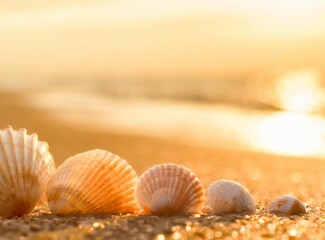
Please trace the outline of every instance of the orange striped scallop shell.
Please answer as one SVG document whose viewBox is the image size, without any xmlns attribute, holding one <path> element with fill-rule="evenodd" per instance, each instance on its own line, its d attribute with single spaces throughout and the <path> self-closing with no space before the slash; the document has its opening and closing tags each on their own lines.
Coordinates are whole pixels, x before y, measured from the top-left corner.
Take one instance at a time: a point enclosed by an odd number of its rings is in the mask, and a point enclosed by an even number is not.
<svg viewBox="0 0 325 240">
<path fill-rule="evenodd" d="M 50 209 L 53 214 L 101 214 L 124 213 L 131 213 L 139 209 L 135 198 L 135 188 L 137 179 L 137 175 L 130 165 L 123 159 L 116 155 L 104 150 L 100 150 L 96 149 L 79 154 L 69 158 L 58 168 L 50 182 L 47 195 Z"/>
<path fill-rule="evenodd" d="M 0 131 L 0 216 L 5 217 L 21 216 L 29 213 L 35 208 L 36 204 L 46 200 L 46 188 L 51 175 L 55 169 L 53 158 L 49 152 L 47 142 L 38 141 L 37 134 L 28 135 L 26 129 L 13 130 L 10 126 Z"/>
<path fill-rule="evenodd" d="M 139 179 L 136 189 L 136 196 L 139 204 L 142 209 L 144 214 L 149 214 L 166 215 L 173 214 L 196 213 L 200 212 L 205 202 L 205 191 L 199 180 L 190 169 L 174 164 L 161 164 L 153 167 L 146 171 Z"/>
</svg>

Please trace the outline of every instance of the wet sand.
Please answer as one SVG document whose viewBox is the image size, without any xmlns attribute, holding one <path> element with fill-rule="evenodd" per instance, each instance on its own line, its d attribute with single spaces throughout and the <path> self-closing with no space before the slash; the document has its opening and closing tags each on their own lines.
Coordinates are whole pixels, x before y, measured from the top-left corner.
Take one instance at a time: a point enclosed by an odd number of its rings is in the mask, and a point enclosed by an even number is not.
<svg viewBox="0 0 325 240">
<path fill-rule="evenodd" d="M 15 239 L 22 237 L 41 239 L 55 239 L 60 238 L 77 239 L 81 238 L 100 239 L 148 239 L 153 238 L 160 239 L 209 239 L 229 237 L 241 239 L 274 238 L 293 239 L 297 238 L 310 239 L 320 239 L 325 237 L 325 215 L 323 201 L 325 194 L 325 161 L 321 159 L 286 157 L 267 154 L 197 147 L 164 140 L 129 135 L 100 133 L 72 127 L 52 119 L 44 112 L 24 106 L 24 100 L 23 96 L 3 92 L 0 96 L 0 128 L 11 125 L 15 128 L 23 127 L 27 129 L 29 133 L 37 132 L 40 140 L 48 141 L 52 153 L 58 166 L 68 157 L 80 152 L 96 148 L 106 149 L 119 155 L 127 160 L 135 169 L 139 175 L 148 168 L 158 163 L 169 162 L 182 164 L 192 169 L 201 180 L 206 188 L 212 181 L 222 178 L 232 179 L 240 182 L 250 190 L 256 201 L 258 207 L 257 214 L 250 216 L 231 215 L 226 217 L 221 217 L 211 214 L 205 214 L 201 216 L 186 216 L 170 217 L 119 215 L 105 216 L 63 217 L 50 215 L 45 206 L 35 210 L 31 215 L 20 218 L 0 219 L 0 229 L 1 237 Z M 265 209 L 270 201 L 276 197 L 285 194 L 293 194 L 299 198 L 305 203 L 308 213 L 303 216 L 296 216 L 290 217 L 276 216 L 265 213 Z"/>
</svg>

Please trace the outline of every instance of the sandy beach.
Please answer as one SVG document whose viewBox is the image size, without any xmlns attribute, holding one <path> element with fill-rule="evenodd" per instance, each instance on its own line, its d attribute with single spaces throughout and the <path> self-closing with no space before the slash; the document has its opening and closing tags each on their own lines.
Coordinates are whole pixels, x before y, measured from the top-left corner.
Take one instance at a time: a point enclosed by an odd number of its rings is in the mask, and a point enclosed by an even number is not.
<svg viewBox="0 0 325 240">
<path fill-rule="evenodd" d="M 181 164 L 192 169 L 200 179 L 206 188 L 213 181 L 223 178 L 239 181 L 250 190 L 257 203 L 257 213 L 250 216 L 231 215 L 226 217 L 222 217 L 207 213 L 200 216 L 188 216 L 170 217 L 119 215 L 105 216 L 63 217 L 51 215 L 45 205 L 35 210 L 32 214 L 20 218 L 0 219 L 0 230 L 2 238 L 21 239 L 56 239 L 60 238 L 73 239 L 85 238 L 90 239 L 152 239 L 216 239 L 225 237 L 243 239 L 273 238 L 278 239 L 319 239 L 324 238 L 324 219 L 323 200 L 325 196 L 325 186 L 324 182 L 325 160 L 313 158 L 285 157 L 267 154 L 208 148 L 159 139 L 138 136 L 93 132 L 86 129 L 75 128 L 53 119 L 43 111 L 24 106 L 24 95 L 8 93 L 0 93 L 0 126 L 10 125 L 15 128 L 25 127 L 29 133 L 36 132 L 40 139 L 48 142 L 57 167 L 68 157 L 84 151 L 96 148 L 105 149 L 115 153 L 127 160 L 140 175 L 147 169 L 155 164 L 170 162 Z M 293 194 L 303 201 L 307 208 L 307 214 L 303 216 L 284 217 L 268 214 L 264 211 L 270 201 L 283 194 Z"/>
<path fill-rule="evenodd" d="M 103 149 L 118 155 L 129 163 L 139 176 L 152 166 L 163 163 L 176 163 L 192 169 L 206 190 L 213 181 L 224 179 L 236 180 L 248 189 L 256 203 L 256 212 L 251 215 L 237 215 L 217 216 L 206 204 L 201 214 L 181 216 L 147 216 L 132 214 L 119 215 L 61 216 L 52 215 L 46 203 L 37 207 L 28 216 L 8 218 L 0 217 L 0 239 L 126 239 L 130 240 L 203 239 L 325 239 L 325 44 L 325 2 L 321 0 L 281 1 L 233 1 L 165 0 L 161 1 L 139 0 L 110 1 L 106 0 L 83 1 L 79 0 L 36 0 L 24 1 L 0 1 L 0 130 L 9 125 L 16 129 L 25 128 L 29 134 L 37 133 L 40 141 L 47 141 L 57 168 L 69 157 L 93 149 Z M 293 195 L 300 199 L 307 209 L 306 215 L 281 216 L 267 213 L 268 205 L 276 198 L 288 194 Z M 0 197 L 10 204 L 9 191 L 17 192 L 14 186 L 0 191 Z M 9 179 L 6 169 L 0 164 L 2 175 Z M 1 177 L 0 185 L 9 187 Z"/>
</svg>

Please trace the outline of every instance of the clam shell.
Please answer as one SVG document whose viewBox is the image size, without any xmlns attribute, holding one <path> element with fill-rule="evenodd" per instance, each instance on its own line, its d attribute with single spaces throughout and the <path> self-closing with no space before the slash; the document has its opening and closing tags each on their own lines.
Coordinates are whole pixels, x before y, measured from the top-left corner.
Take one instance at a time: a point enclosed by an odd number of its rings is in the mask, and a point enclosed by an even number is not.
<svg viewBox="0 0 325 240">
<path fill-rule="evenodd" d="M 104 150 L 97 149 L 78 154 L 69 158 L 58 168 L 49 184 L 48 193 L 48 201 L 50 209 L 53 214 L 96 214 L 127 213 L 139 210 L 135 197 L 135 188 L 137 180 L 137 174 L 129 164 L 125 160 L 114 154 Z"/>
<path fill-rule="evenodd" d="M 295 215 L 304 214 L 306 213 L 306 209 L 303 203 L 297 198 L 293 196 L 289 195 L 285 195 L 275 199 L 270 205 L 267 212 L 279 214 L 277 213 L 288 215 Z"/>
<path fill-rule="evenodd" d="M 29 213 L 35 208 L 36 204 L 45 199 L 46 188 L 50 177 L 55 169 L 53 158 L 49 152 L 47 143 L 38 141 L 38 136 L 35 134 L 27 135 L 27 131 L 25 129 L 13 130 L 10 126 L 0 131 L 0 216 L 4 217 L 21 216 Z"/>
<path fill-rule="evenodd" d="M 222 179 L 217 181 L 210 184 L 207 191 L 207 199 L 208 205 L 212 208 L 213 212 L 220 215 L 231 214 L 244 214 L 242 213 L 250 214 L 254 213 L 256 209 L 255 202 L 248 190 L 243 186 L 237 182 L 229 180 Z"/>
<path fill-rule="evenodd" d="M 139 204 L 142 209 L 144 214 L 150 214 L 165 215 L 172 214 L 195 213 L 199 213 L 201 210 L 205 202 L 205 191 L 199 180 L 190 169 L 174 164 L 160 164 L 162 165 L 157 165 L 144 172 L 139 179 L 136 189 L 136 196 Z"/>
</svg>

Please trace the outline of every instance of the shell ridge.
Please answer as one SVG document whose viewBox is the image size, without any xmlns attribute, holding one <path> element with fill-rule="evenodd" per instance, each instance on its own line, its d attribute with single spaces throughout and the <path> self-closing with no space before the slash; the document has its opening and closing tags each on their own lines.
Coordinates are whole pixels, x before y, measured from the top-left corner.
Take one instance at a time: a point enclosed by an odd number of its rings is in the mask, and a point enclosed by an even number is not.
<svg viewBox="0 0 325 240">
<path fill-rule="evenodd" d="M 28 196 L 34 196 L 32 195 L 31 194 L 31 190 L 29 186 L 26 186 L 31 183 L 30 178 L 30 174 L 31 168 L 29 160 L 31 160 L 33 159 L 32 154 L 33 156 L 33 148 L 25 144 L 24 155 L 22 161 L 23 169 L 24 171 L 22 176 L 25 179 L 24 184 L 25 195 Z M 25 131 L 24 137 L 25 135 L 25 140 L 23 141 L 28 141 L 28 143 L 30 143 L 31 146 L 33 143 L 32 139 L 34 138 L 32 134 L 28 137 L 26 132 Z M 27 140 L 26 137 L 27 137 L 29 138 Z"/>
<path fill-rule="evenodd" d="M 136 201 L 134 197 L 132 196 L 127 196 L 127 194 L 129 195 L 133 195 L 133 191 L 125 191 L 125 195 L 121 195 L 122 198 L 123 196 L 123 202 L 121 198 L 117 201 L 113 202 L 114 204 L 111 202 L 104 205 L 105 209 L 105 211 L 113 213 L 118 213 L 120 209 L 125 208 L 131 209 L 129 208 L 131 207 L 137 209 L 138 209 L 138 206 Z M 128 212 L 130 212 L 129 210 Z M 125 197 L 126 196 L 128 197 Z"/>
<path fill-rule="evenodd" d="M 304 205 L 299 199 L 294 196 L 290 195 L 285 195 L 279 197 L 272 201 L 269 207 L 268 208 L 268 212 L 277 214 L 278 213 L 284 214 L 289 216 L 291 215 L 300 214 L 304 214 L 306 213 L 306 209 Z"/>
<path fill-rule="evenodd" d="M 171 197 L 171 203 L 170 201 L 169 205 L 173 205 L 174 203 L 174 199 L 172 198 L 174 189 L 173 189 L 177 184 L 177 178 L 173 178 L 171 174 L 172 170 L 171 172 L 170 170 L 166 177 L 167 181 L 166 181 L 167 183 L 165 187 L 167 187 L 167 195 L 169 196 L 169 200 Z M 167 203 L 164 204 L 167 205 Z"/>
<path fill-rule="evenodd" d="M 105 160 L 108 161 L 108 166 L 110 169 L 114 169 L 116 166 L 117 165 L 121 162 L 118 161 L 123 158 L 120 158 L 118 155 L 108 152 L 106 153 L 105 154 Z"/>
<path fill-rule="evenodd" d="M 17 133 L 17 136 L 15 137 L 12 129 L 11 128 L 8 132 L 9 137 L 10 135 L 10 140 L 11 138 L 9 149 L 11 146 L 12 151 L 11 153 L 12 157 L 11 164 L 13 165 L 13 169 L 20 177 L 21 173 L 19 169 L 19 165 L 18 161 L 19 155 L 17 155 L 19 151 L 19 147 L 16 145 L 19 145 L 20 136 L 19 136 L 21 133 L 20 129 Z M 22 179 L 20 178 L 18 178 L 16 182 L 15 180 L 15 184 L 14 188 L 16 192 L 22 185 Z M 19 192 L 19 196 L 20 195 L 24 193 Z M 22 165 L 21 163 L 20 165 Z"/>
<path fill-rule="evenodd" d="M 26 136 L 27 134 L 25 129 L 22 139 L 22 153 L 23 151 L 22 156 L 22 178 L 25 179 L 26 179 L 26 169 L 25 165 L 27 164 L 27 145 L 26 140 L 27 142 Z M 27 181 L 23 181 L 23 188 L 25 192 L 29 190 L 27 190 L 26 182 Z"/>
<path fill-rule="evenodd" d="M 37 142 L 36 153 L 36 159 L 35 163 L 36 167 L 35 176 L 39 176 L 37 180 L 37 189 L 35 186 L 32 196 L 38 196 L 35 201 L 41 202 L 46 200 L 46 185 L 41 184 L 41 182 L 48 182 L 49 178 L 48 175 L 51 174 L 47 171 L 50 167 L 49 163 L 45 162 L 47 161 L 47 157 L 45 155 L 49 154 L 48 153 L 45 148 L 46 148 L 46 145 L 39 141 Z"/>
<path fill-rule="evenodd" d="M 84 177 L 78 181 L 72 183 L 76 184 L 75 188 L 78 189 L 83 189 L 91 182 L 93 182 L 99 178 L 98 174 L 94 174 L 94 177 L 92 178 L 87 178 L 85 174 L 82 174 L 82 171 L 80 171 L 80 175 Z M 89 160 L 91 157 L 91 153 L 89 150 L 86 154 L 84 159 L 86 159 L 84 163 L 84 167 L 82 168 L 89 169 L 95 168 L 96 172 L 100 170 L 100 167 L 94 162 Z M 99 157 L 99 160 L 97 161 L 103 161 L 107 158 L 106 157 L 101 151 L 97 151 L 94 153 L 96 153 L 94 157 L 95 158 Z M 70 169 L 71 172 L 71 170 L 75 173 L 73 170 L 74 170 L 74 166 L 73 165 Z M 87 195 L 88 197 L 89 192 L 86 192 L 85 198 Z M 68 178 L 70 178 L 69 174 L 65 176 Z"/>
<path fill-rule="evenodd" d="M 35 171 L 33 176 L 31 179 L 32 182 L 34 187 L 33 187 L 31 192 L 29 192 L 30 195 L 33 199 L 33 204 L 34 202 L 35 206 L 38 201 L 43 201 L 45 200 L 44 196 L 46 191 L 46 186 L 42 185 L 41 182 L 43 181 L 47 181 L 46 174 L 45 176 L 46 167 L 42 164 L 43 158 L 38 154 L 36 154 L 36 161 L 33 163 L 36 165 L 34 169 L 35 169 Z M 38 176 L 38 178 L 34 177 L 37 176 Z"/>
<path fill-rule="evenodd" d="M 86 193 L 85 198 L 89 198 L 91 196 L 89 195 L 94 195 L 93 198 L 89 199 L 90 202 L 94 202 L 100 203 L 102 199 L 103 200 L 110 197 L 111 195 L 111 190 L 113 186 L 112 185 L 108 186 L 105 184 L 109 181 L 112 182 L 112 179 L 107 177 L 108 169 L 104 168 L 106 169 L 102 171 L 101 172 L 96 174 L 96 180 L 94 179 L 93 189 L 95 189 L 93 193 L 92 193 L 89 191 L 87 192 L 92 194 L 87 194 Z M 95 209 L 93 210 L 97 210 L 96 207 L 99 208 L 101 208 L 100 204 L 96 204 L 98 205 L 94 207 Z M 106 192 L 102 191 L 104 189 L 107 188 L 107 189 L 107 194 L 102 194 Z M 91 207 L 93 206 L 89 205 L 87 210 Z M 103 181 L 98 181 L 99 179 Z M 99 171 L 102 169 L 98 169 Z"/>
<path fill-rule="evenodd" d="M 52 202 L 53 198 L 51 190 L 54 187 L 53 182 L 49 187 L 49 200 L 51 211 L 56 213 L 69 214 L 72 212 L 77 212 L 81 214 L 112 213 L 125 212 L 131 212 L 138 209 L 135 200 L 135 187 L 137 176 L 131 166 L 123 159 L 116 155 L 104 150 L 96 149 L 84 153 L 78 154 L 66 160 L 65 165 L 68 168 L 73 165 L 70 170 L 65 172 L 66 178 L 62 181 L 61 176 L 63 170 L 58 168 L 57 174 L 53 178 L 61 181 L 62 183 L 70 181 L 69 185 L 76 193 L 71 193 L 71 197 L 64 193 L 71 190 L 65 190 L 57 196 L 60 201 L 56 203 Z M 77 189 L 76 184 L 70 180 L 76 176 L 75 172 L 79 172 L 83 176 L 78 179 L 81 183 Z"/>
<path fill-rule="evenodd" d="M 216 213 L 221 215 L 235 213 L 254 213 L 256 209 L 255 202 L 250 193 L 246 188 L 239 183 L 229 180 L 222 179 L 217 181 L 210 184 L 207 191 L 207 200 L 208 204 L 212 209 Z"/>
<path fill-rule="evenodd" d="M 184 192 L 184 196 L 186 196 L 190 195 L 194 192 L 200 189 L 198 187 L 195 182 L 200 180 L 198 179 L 197 178 L 192 176 L 191 174 L 187 180 L 191 183 L 187 185 L 185 190 Z M 185 197 L 186 201 L 188 201 L 191 199 Z"/>
<path fill-rule="evenodd" d="M 173 200 L 169 197 L 171 196 L 169 189 L 170 190 L 169 186 L 171 178 L 169 176 L 169 172 L 168 165 L 166 164 L 162 164 L 160 167 L 159 165 L 155 168 L 156 172 L 157 185 L 155 191 L 156 192 L 152 192 L 152 196 L 156 196 L 154 197 L 157 198 L 157 193 L 163 193 L 162 195 L 157 201 L 155 208 L 158 209 L 164 206 L 168 207 L 171 203 L 170 201 Z"/>
<path fill-rule="evenodd" d="M 118 197 L 123 197 L 123 201 L 122 199 L 115 199 L 115 201 L 109 201 L 105 203 L 106 208 L 104 209 L 110 210 L 119 209 L 119 207 L 124 205 L 128 205 L 132 204 L 132 203 L 134 199 L 132 196 L 130 197 L 124 197 L 122 196 L 127 196 L 127 194 L 132 194 L 133 191 L 125 191 L 124 194 L 123 194 Z M 103 198 L 102 200 L 101 198 L 101 202 L 104 202 Z"/>
<path fill-rule="evenodd" d="M 170 171 L 168 178 L 171 179 L 168 186 L 167 186 L 169 190 L 169 195 L 171 198 L 171 202 L 168 204 L 171 206 L 175 206 L 176 209 L 180 208 L 178 207 L 178 203 L 181 202 L 183 197 L 181 193 L 181 196 L 176 192 L 181 191 L 182 180 L 180 174 L 181 176 L 181 168 L 177 168 L 175 165 L 172 164 L 168 165 L 166 165 L 166 169 L 169 166 L 170 166 L 169 173 Z M 178 201 L 176 196 L 180 197 L 179 201 Z M 172 177 L 173 173 L 178 177 L 173 176 Z"/>
<path fill-rule="evenodd" d="M 254 206 L 255 204 L 253 203 L 251 194 L 249 193 L 248 189 L 247 189 L 243 186 L 242 185 L 243 189 L 238 189 L 238 191 L 241 191 L 243 196 L 245 196 L 244 201 L 241 202 L 241 208 L 243 212 L 249 212 L 249 213 L 253 212 Z"/>
<path fill-rule="evenodd" d="M 1 217 L 21 216 L 32 211 L 40 197 L 45 192 L 45 188 L 47 184 L 47 178 L 43 177 L 44 173 L 43 172 L 48 170 L 43 163 L 43 157 L 39 155 L 35 146 L 35 141 L 38 141 L 36 133 L 28 136 L 25 129 L 14 130 L 10 127 L 0 131 L 0 169 L 0 176 L 1 194 L 5 194 L 5 197 L 1 197 L 0 199 L 7 202 L 1 202 L 0 213 Z"/>
<path fill-rule="evenodd" d="M 157 185 L 157 180 L 155 176 L 154 175 L 154 169 L 152 169 L 148 172 L 149 178 L 148 176 L 149 184 L 150 192 L 148 193 L 154 192 Z M 152 199 L 151 197 L 150 202 Z"/>
<path fill-rule="evenodd" d="M 178 182 L 179 178 L 172 177 L 172 172 L 174 172 L 178 170 L 179 169 L 175 169 L 175 166 L 171 164 L 164 164 L 160 166 L 162 167 L 157 166 L 156 170 L 158 173 L 156 178 L 157 180 L 157 186 L 155 190 L 156 191 L 151 194 L 154 196 L 158 193 L 163 193 L 163 194 L 157 201 L 155 209 L 159 209 L 165 206 L 165 208 L 169 208 L 174 205 L 175 205 L 175 187 L 177 190 Z"/>
<path fill-rule="evenodd" d="M 132 201 L 136 201 L 135 194 L 135 190 L 136 180 L 137 176 L 136 176 L 131 172 L 123 178 L 124 184 L 118 184 L 116 185 L 120 187 L 115 187 L 110 190 L 110 195 L 115 196 L 112 198 L 110 198 L 110 203 L 114 202 L 117 206 L 117 204 L 122 204 L 127 200 L 124 196 L 131 196 Z M 122 200 L 122 196 L 123 198 L 123 201 Z M 120 189 L 125 189 L 123 190 Z"/>
<path fill-rule="evenodd" d="M 183 191 L 183 195 L 182 200 L 184 206 L 186 206 L 184 210 L 185 212 L 191 211 L 193 205 L 198 207 L 199 206 L 198 204 L 196 205 L 199 199 L 195 196 L 200 194 L 204 194 L 204 192 L 200 193 L 200 188 L 195 184 L 196 182 L 200 183 L 199 179 L 192 173 L 190 169 L 184 167 L 183 170 L 182 174 L 183 176 L 183 185 L 189 182 L 189 184 L 185 185 L 185 191 Z M 194 195 L 195 192 L 196 195 Z M 179 203 L 181 203 L 180 200 Z"/>
<path fill-rule="evenodd" d="M 155 169 L 153 169 L 148 173 L 150 177 L 149 179 L 150 179 L 149 183 L 150 183 L 149 187 L 150 186 L 151 191 L 155 191 L 153 190 L 158 187 L 158 183 L 157 179 L 155 175 Z"/>
<path fill-rule="evenodd" d="M 203 186 L 200 182 L 200 181 L 196 176 L 195 179 L 192 180 L 191 184 L 186 190 L 186 196 L 192 196 L 186 199 L 187 211 L 191 212 L 192 210 L 196 211 L 196 209 L 194 210 L 195 209 L 191 209 L 198 204 L 195 203 L 200 202 L 202 202 L 201 206 L 199 208 L 201 209 L 203 206 L 204 201 L 205 203 L 205 191 Z M 201 198 L 199 197 L 200 195 L 201 197 Z"/>
<path fill-rule="evenodd" d="M 243 193 L 245 196 L 245 193 L 241 191 L 240 187 L 237 185 L 233 184 L 231 185 L 234 189 L 234 191 L 231 191 L 231 188 L 229 188 L 227 189 L 230 194 L 231 192 L 231 199 L 230 199 L 232 204 L 233 204 L 232 206 L 236 205 L 234 209 L 231 210 L 235 213 L 239 213 L 244 211 L 245 209 L 245 208 L 244 204 L 242 200 L 244 200 L 246 204 L 246 198 L 242 198 Z"/>
<path fill-rule="evenodd" d="M 56 197 L 53 197 L 54 201 L 56 201 L 57 197 L 55 196 L 58 196 L 60 192 L 60 187 L 56 187 L 62 185 L 62 178 L 58 180 L 54 177 L 57 175 L 57 172 L 55 172 L 52 177 L 49 183 L 49 186 L 52 185 L 52 188 L 49 188 L 48 186 L 48 190 L 46 194 L 48 199 L 50 194 Z M 58 169 L 62 169 L 62 165 L 58 167 Z"/>
<path fill-rule="evenodd" d="M 98 185 L 100 181 L 97 181 L 104 175 L 101 171 L 101 168 L 93 162 L 91 161 L 86 162 L 88 163 L 88 167 L 87 168 L 91 169 L 91 167 L 93 172 L 94 172 L 93 178 L 88 178 L 84 177 L 83 181 L 78 181 L 82 183 L 81 186 L 77 187 L 79 186 L 77 185 L 75 190 L 82 189 L 84 189 L 86 185 L 87 186 L 93 182 L 93 188 L 96 189 L 97 183 Z M 86 191 L 85 193 L 81 191 L 80 192 L 80 193 L 84 193 L 80 196 L 83 200 L 84 205 L 86 205 L 86 200 L 89 199 L 89 200 L 87 201 L 93 202 L 89 198 L 89 196 L 93 194 L 93 198 L 94 196 L 95 200 L 98 196 L 95 191 L 94 195 L 91 191 Z M 100 156 L 103 155 L 99 153 L 98 152 L 97 157 L 99 156 L 101 157 L 100 161 L 102 161 L 104 160 L 106 156 Z M 88 209 L 87 206 L 82 206 L 85 209 L 83 210 L 88 210 L 91 205 L 89 203 L 88 205 Z"/>
<path fill-rule="evenodd" d="M 4 179 L 4 183 L 7 183 L 2 185 L 4 187 L 2 188 L 5 192 L 8 187 L 8 182 L 10 185 L 11 180 L 8 174 L 9 174 L 7 170 L 6 172 L 5 169 L 7 166 L 7 162 L 6 164 L 7 158 L 6 153 L 4 147 L 4 143 L 2 138 L 1 131 L 0 132 L 0 162 L 1 166 L 0 173 L 2 179 Z"/>
<path fill-rule="evenodd" d="M 73 202 L 69 201 L 69 207 L 68 212 L 63 212 L 63 213 L 76 214 L 77 214 L 83 211 L 88 204 L 86 203 L 89 203 L 87 199 L 83 198 L 79 198 L 79 201 L 75 201 Z M 80 193 L 81 192 L 75 189 L 69 188 L 68 188 L 64 195 L 66 197 L 73 196 L 71 197 L 76 198 L 77 195 L 78 197 Z M 63 208 L 66 211 L 65 206 L 61 204 L 60 206 L 59 204 L 59 209 L 62 211 Z M 63 187 L 62 191 L 64 189 Z"/>
<path fill-rule="evenodd" d="M 115 185 L 114 183 L 112 183 L 109 189 L 112 190 L 116 189 L 114 190 L 120 191 L 122 186 L 129 187 L 129 185 L 132 186 L 136 183 L 136 176 L 131 172 L 129 172 L 122 177 L 117 179 L 116 182 L 116 186 L 112 186 Z M 125 182 L 126 180 L 130 180 L 126 182 Z M 119 184 L 122 183 L 124 184 Z"/>
<path fill-rule="evenodd" d="M 141 180 L 141 179 L 145 179 L 145 174 L 141 176 L 140 177 L 138 180 L 137 185 L 140 187 L 136 187 L 135 192 L 136 197 L 138 200 L 138 202 L 142 202 L 147 203 L 151 201 L 150 190 L 149 184 L 144 184 L 145 180 Z M 143 206 L 146 207 L 148 206 Z"/>
<path fill-rule="evenodd" d="M 176 168 L 177 175 L 180 177 L 176 178 L 178 183 L 173 186 L 173 194 L 174 196 L 172 204 L 176 206 L 174 207 L 177 209 L 181 209 L 185 206 L 182 206 L 182 203 L 184 203 L 184 198 L 186 198 L 185 194 L 183 191 L 184 186 L 185 182 L 183 178 L 185 173 L 183 168 L 179 168 L 177 170 Z M 177 198 L 179 197 L 180 199 Z"/>
<path fill-rule="evenodd" d="M 116 165 L 114 167 L 115 174 L 114 179 L 114 183 L 111 184 L 109 194 L 110 196 L 114 196 L 109 198 L 110 201 L 105 204 L 107 205 L 111 204 L 112 207 L 109 209 L 105 208 L 111 212 L 118 212 L 118 209 L 125 212 L 130 212 L 129 208 L 138 208 L 135 199 L 135 187 L 137 176 L 131 166 L 123 159 L 117 155 L 112 154 Z M 124 196 L 129 196 L 129 199 Z M 125 209 L 122 210 L 123 206 Z"/>
<path fill-rule="evenodd" d="M 8 184 L 6 189 L 8 190 L 7 194 L 11 192 L 12 192 L 12 188 L 14 187 L 13 179 L 9 176 L 12 176 L 11 168 L 9 164 L 10 159 L 8 158 L 8 154 L 5 145 L 7 145 L 5 140 L 3 139 L 7 136 L 3 136 L 3 134 L 6 132 L 4 131 L 3 130 L 1 137 L 1 145 L 0 143 L 1 147 L 3 154 L 4 152 L 2 162 L 4 166 L 4 168 L 8 170 L 9 171 L 2 171 L 5 173 L 7 181 L 7 185 Z M 8 189 L 9 186 L 10 189 Z"/>
<path fill-rule="evenodd" d="M 65 162 L 59 166 L 57 170 L 54 174 L 50 182 L 53 184 L 58 185 L 64 185 L 64 184 L 69 177 L 70 174 L 69 174 L 71 170 L 73 167 L 67 167 L 64 163 L 70 161 L 69 160 L 68 158 Z M 81 172 L 80 170 L 79 173 L 78 171 L 74 180 L 74 181 L 79 183 L 82 181 L 82 177 Z M 57 178 L 56 177 L 59 169 L 62 177 L 57 180 Z M 71 181 L 68 182 L 71 183 Z M 59 188 L 58 189 L 59 191 Z"/>
<path fill-rule="evenodd" d="M 131 167 L 126 165 L 120 165 L 119 168 L 118 172 L 117 169 L 118 168 L 112 169 L 115 170 L 116 176 L 114 176 L 114 180 L 117 181 L 116 184 L 120 182 L 121 181 L 122 181 L 126 178 L 130 177 L 134 177 L 134 172 L 133 172 Z M 137 178 L 136 174 L 135 175 Z"/>
<path fill-rule="evenodd" d="M 38 137 L 35 133 L 31 135 L 32 137 L 33 147 L 33 151 L 31 165 L 31 169 L 30 173 L 32 173 L 29 175 L 30 179 L 29 179 L 33 186 L 28 193 L 29 193 L 36 205 L 37 202 L 40 198 L 41 197 L 38 193 L 40 192 L 39 185 L 39 178 L 34 177 L 39 175 L 39 164 L 41 156 L 40 155 L 37 148 L 38 144 Z M 35 183 L 35 181 L 38 181 L 38 182 Z M 34 197 L 37 196 L 37 198 Z"/>
<path fill-rule="evenodd" d="M 136 189 L 136 196 L 139 204 L 145 213 L 162 214 L 189 213 L 187 211 L 188 207 L 187 204 L 188 200 L 196 197 L 197 195 L 198 201 L 192 201 L 198 204 L 193 206 L 194 212 L 199 212 L 204 203 L 204 191 L 202 191 L 194 185 L 191 186 L 196 188 L 193 191 L 188 188 L 192 180 L 191 173 L 193 172 L 189 169 L 175 164 L 161 164 L 152 167 L 142 174 L 139 179 Z M 193 192 L 193 196 L 189 196 L 188 194 Z M 201 191 L 196 192 L 197 188 Z"/>
<path fill-rule="evenodd" d="M 49 183 L 49 186 L 53 186 L 51 188 L 49 187 L 47 192 L 47 196 L 49 200 L 49 205 L 53 203 L 57 203 L 58 200 L 57 199 L 60 195 L 63 190 L 64 182 L 64 180 L 66 180 L 68 174 L 66 174 L 64 173 L 70 169 L 67 169 L 65 163 L 66 162 L 63 162 L 58 168 L 57 170 L 52 177 L 52 178 Z M 63 177 L 58 179 L 56 177 L 59 169 L 60 170 L 62 171 L 63 168 Z M 52 199 L 49 199 L 50 194 L 52 197 L 53 195 Z M 69 159 L 65 160 L 68 161 L 69 161 Z"/>
<path fill-rule="evenodd" d="M 9 171 L 9 176 L 8 176 L 10 180 L 11 186 L 13 188 L 15 188 L 15 182 L 12 178 L 12 177 L 14 174 L 14 172 L 12 164 L 12 160 L 11 156 L 13 155 L 12 152 L 11 148 L 9 130 L 8 130 L 4 132 L 5 135 L 7 140 L 4 145 L 4 150 L 6 158 L 5 161 L 4 161 L 7 166 L 6 166 Z"/>
<path fill-rule="evenodd" d="M 176 178 L 173 174 L 173 173 L 177 176 L 181 175 L 181 168 L 177 168 L 176 165 L 172 164 L 165 164 L 164 167 L 165 175 L 166 180 L 167 178 L 166 184 L 168 195 L 169 197 L 165 199 L 165 203 L 162 204 L 166 206 L 166 207 L 177 206 L 174 208 L 178 209 L 179 208 L 178 203 L 182 201 L 183 196 L 178 196 L 180 195 L 176 193 L 181 190 L 181 183 L 182 185 L 181 177 Z M 182 199 L 177 200 L 177 196 L 181 198 Z M 161 179 L 162 183 L 163 179 Z"/>
<path fill-rule="evenodd" d="M 142 205 L 146 209 L 150 207 L 146 204 L 149 203 L 152 201 L 152 196 L 150 193 L 154 191 L 155 183 L 155 178 L 152 173 L 153 173 L 156 166 L 155 166 L 142 174 L 139 179 L 137 185 L 136 192 L 136 196 L 139 204 Z"/>
<path fill-rule="evenodd" d="M 108 190 L 110 196 L 112 196 L 109 203 L 107 203 L 107 205 L 113 202 L 116 202 L 116 198 L 117 199 L 122 195 L 123 195 L 125 191 L 120 191 L 121 187 L 124 186 L 127 188 L 130 183 L 131 182 L 128 182 L 125 184 L 121 186 L 119 183 L 124 180 L 128 179 L 131 181 L 133 181 L 134 175 L 131 171 L 130 167 L 128 166 L 127 166 L 120 172 L 119 176 L 116 177 L 115 175 L 114 177 L 107 179 L 112 181 L 112 183 L 109 187 L 108 189 L 104 183 L 99 189 L 98 187 L 98 192 L 101 193 L 103 188 L 104 189 L 107 188 L 107 192 Z M 122 166 L 122 165 L 118 165 L 120 169 Z M 108 168 L 106 172 L 110 172 Z M 126 189 L 126 191 L 129 191 L 129 189 Z M 123 172 L 123 176 L 122 174 Z"/>
</svg>

